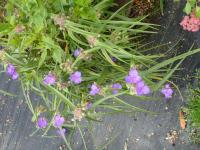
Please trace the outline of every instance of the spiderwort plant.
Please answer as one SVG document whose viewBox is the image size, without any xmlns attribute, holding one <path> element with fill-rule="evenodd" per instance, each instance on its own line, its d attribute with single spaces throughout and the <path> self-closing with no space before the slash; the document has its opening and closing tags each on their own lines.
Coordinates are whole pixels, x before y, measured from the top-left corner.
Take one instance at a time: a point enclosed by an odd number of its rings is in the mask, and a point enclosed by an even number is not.
<svg viewBox="0 0 200 150">
<path fill-rule="evenodd" d="M 0 25 L 0 44 L 6 49 L 0 53 L 0 58 L 3 64 L 8 64 L 5 72 L 14 79 L 20 78 L 21 83 L 24 96 L 36 122 L 37 127 L 45 130 L 44 135 L 52 128 L 61 130 L 65 126 L 69 126 L 72 130 L 76 129 L 84 119 L 94 120 L 98 120 L 98 116 L 102 115 L 102 107 L 114 112 L 137 111 L 135 110 L 146 111 L 141 109 L 137 109 L 124 100 L 120 100 L 119 96 L 125 94 L 129 94 L 131 90 L 134 96 L 147 96 L 154 91 L 154 87 L 160 88 L 159 80 L 167 81 L 166 77 L 170 71 L 167 66 L 170 64 L 183 59 L 190 55 L 200 52 L 200 49 L 192 50 L 186 53 L 162 62 L 158 62 L 160 55 L 145 54 L 142 48 L 144 43 L 140 43 L 140 38 L 142 34 L 147 34 L 154 33 L 154 25 L 148 23 L 144 23 L 141 18 L 130 18 L 123 16 L 125 9 L 121 9 L 115 13 L 109 12 L 109 7 L 113 5 L 112 0 L 104 0 L 99 3 L 96 1 L 82 1 L 76 0 L 74 4 L 64 1 L 56 0 L 50 1 L 12 0 L 7 2 L 5 19 Z M 30 90 L 41 96 L 41 100 L 36 105 L 29 96 Z M 46 118 L 40 116 L 37 112 L 38 105 L 43 105 L 47 111 L 45 113 Z M 164 93 L 167 97 L 171 97 L 169 87 L 165 87 Z M 67 143 L 65 136 L 61 134 L 65 141 Z M 68 149 L 71 149 L 68 143 Z"/>
</svg>

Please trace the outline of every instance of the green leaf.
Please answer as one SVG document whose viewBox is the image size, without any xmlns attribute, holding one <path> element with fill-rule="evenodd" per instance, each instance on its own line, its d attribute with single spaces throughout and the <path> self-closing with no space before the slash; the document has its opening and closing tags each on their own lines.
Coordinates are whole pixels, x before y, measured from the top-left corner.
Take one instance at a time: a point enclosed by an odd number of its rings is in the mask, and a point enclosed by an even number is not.
<svg viewBox="0 0 200 150">
<path fill-rule="evenodd" d="M 12 26 L 10 24 L 6 23 L 0 23 L 0 36 L 4 34 L 6 34 L 8 33 L 12 30 Z"/>
<path fill-rule="evenodd" d="M 45 49 L 42 53 L 40 60 L 39 59 L 38 69 L 41 67 L 45 60 L 47 55 L 47 50 Z"/>
<path fill-rule="evenodd" d="M 45 45 L 46 50 L 47 49 L 50 49 L 52 52 L 52 56 L 55 62 L 61 63 L 62 62 L 62 58 L 64 55 L 64 53 L 61 47 L 55 43 L 53 39 L 52 38 L 47 36 L 43 36 L 42 42 L 43 41 Z"/>
<path fill-rule="evenodd" d="M 196 3 L 196 0 L 189 0 L 191 7 L 194 7 Z"/>
<path fill-rule="evenodd" d="M 192 7 L 190 3 L 191 2 L 187 2 L 185 8 L 184 7 L 184 11 L 186 14 L 190 14 L 192 9 Z"/>
<path fill-rule="evenodd" d="M 59 50 L 61 49 L 54 49 L 53 52 L 53 56 L 52 56 L 55 62 L 61 63 L 62 61 L 62 51 Z"/>
<path fill-rule="evenodd" d="M 167 81 L 178 68 L 180 66 L 184 59 L 182 59 L 172 70 L 168 72 L 168 73 L 160 82 L 155 85 L 155 89 L 153 90 L 157 91 L 166 81 L 167 83 Z"/>
<path fill-rule="evenodd" d="M 198 18 L 200 18 L 200 7 L 198 6 L 196 6 L 195 13 Z"/>
<path fill-rule="evenodd" d="M 75 4 L 80 6 L 87 7 L 91 4 L 92 0 L 74 0 L 74 2 Z M 92 7 L 91 6 L 91 8 L 92 8 Z"/>
<path fill-rule="evenodd" d="M 53 87 L 51 86 L 47 86 L 43 85 L 44 87 L 59 97 L 61 97 L 59 98 L 71 107 L 71 108 L 75 108 L 75 105 L 64 95 L 59 91 Z"/>
<path fill-rule="evenodd" d="M 35 34 L 33 34 L 29 33 L 27 36 L 23 36 L 23 39 L 21 43 L 20 50 L 21 51 L 23 51 L 29 47 L 33 47 L 32 46 L 34 42 L 37 38 Z"/>
<path fill-rule="evenodd" d="M 7 92 L 3 90 L 0 90 L 0 92 L 1 94 L 13 97 L 16 97 L 17 95 Z"/>
<path fill-rule="evenodd" d="M 91 109 L 92 109 L 99 105 L 105 101 L 112 98 L 125 94 L 127 92 L 123 92 L 113 95 L 109 95 L 98 100 L 94 103 Z"/>
<path fill-rule="evenodd" d="M 180 55 L 173 57 L 162 62 L 157 64 L 158 65 L 153 66 L 147 70 L 142 73 L 143 75 L 147 75 L 151 73 L 159 71 L 159 69 L 162 69 L 160 68 L 165 67 L 170 64 L 175 62 L 176 61 L 181 59 L 185 59 L 187 57 L 200 52 L 200 48 L 198 49 L 194 49 L 196 50 L 189 51 Z"/>
<path fill-rule="evenodd" d="M 80 9 L 80 15 L 83 19 L 96 20 L 97 20 L 97 15 L 95 14 L 97 14 L 96 10 L 88 7 L 83 7 L 85 8 Z"/>
</svg>

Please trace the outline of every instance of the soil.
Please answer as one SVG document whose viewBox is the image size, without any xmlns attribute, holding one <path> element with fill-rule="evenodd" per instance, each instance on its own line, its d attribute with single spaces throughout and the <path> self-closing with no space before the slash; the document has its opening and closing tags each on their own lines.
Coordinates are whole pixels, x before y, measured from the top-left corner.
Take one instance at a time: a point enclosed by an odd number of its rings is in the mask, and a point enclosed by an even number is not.
<svg viewBox="0 0 200 150">
<path fill-rule="evenodd" d="M 177 92 L 173 98 L 167 101 L 162 98 L 160 94 L 152 95 L 151 100 L 146 101 L 142 101 L 136 98 L 128 96 L 123 96 L 123 99 L 132 104 L 139 107 L 145 108 L 157 113 L 156 115 L 149 114 L 140 112 L 128 114 L 122 114 L 111 116 L 104 117 L 102 123 L 95 123 L 88 129 L 84 129 L 83 131 L 88 150 L 96 150 L 100 145 L 104 145 L 103 149 L 112 150 L 191 150 L 196 150 L 200 149 L 199 145 L 191 145 L 188 136 L 187 129 L 183 130 L 180 127 L 178 113 L 181 108 L 187 101 L 186 97 L 188 94 L 186 89 L 182 87 L 181 91 L 184 96 L 183 100 Z M 56 139 L 48 137 L 41 137 L 36 135 L 30 136 L 35 129 L 35 124 L 31 122 L 31 114 L 25 103 L 19 82 L 10 81 L 6 75 L 2 72 L 0 80 L 0 89 L 18 95 L 15 97 L 11 97 L 0 94 L 0 150 L 52 150 L 65 149 L 64 143 L 61 138 L 56 138 Z M 172 0 L 167 0 L 165 13 L 160 21 L 161 25 L 161 29 L 159 33 L 153 36 L 152 39 L 156 44 L 164 44 L 168 43 L 166 49 L 170 50 L 171 55 L 183 53 L 189 49 L 194 42 L 195 47 L 200 47 L 200 32 L 196 33 L 189 33 L 182 30 L 179 24 L 183 16 L 182 10 L 185 0 L 175 5 Z M 176 79 L 183 83 L 184 87 L 188 80 L 186 75 L 193 75 L 195 69 L 200 67 L 199 53 L 185 60 L 182 66 L 184 68 L 178 73 L 180 79 Z M 83 150 L 84 148 L 83 143 L 78 132 L 74 134 L 72 142 L 73 150 Z M 36 104 L 39 100 L 39 98 L 32 94 L 31 98 Z M 105 144 L 112 139 L 115 138 L 109 144 Z M 178 40 L 180 43 L 176 44 Z M 54 134 L 55 130 L 51 132 Z M 159 52 L 162 49 L 158 49 Z M 183 79 L 185 76 L 185 82 Z"/>
</svg>

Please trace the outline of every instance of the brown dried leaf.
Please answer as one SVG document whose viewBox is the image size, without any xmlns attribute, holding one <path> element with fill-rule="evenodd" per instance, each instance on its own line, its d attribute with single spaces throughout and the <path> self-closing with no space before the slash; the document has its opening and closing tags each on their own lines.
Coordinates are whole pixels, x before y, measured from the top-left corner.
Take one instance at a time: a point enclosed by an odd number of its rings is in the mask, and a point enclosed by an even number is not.
<svg viewBox="0 0 200 150">
<path fill-rule="evenodd" d="M 186 127 L 186 120 L 185 119 L 182 111 L 179 111 L 179 115 L 180 127 L 183 129 L 187 128 Z"/>
</svg>

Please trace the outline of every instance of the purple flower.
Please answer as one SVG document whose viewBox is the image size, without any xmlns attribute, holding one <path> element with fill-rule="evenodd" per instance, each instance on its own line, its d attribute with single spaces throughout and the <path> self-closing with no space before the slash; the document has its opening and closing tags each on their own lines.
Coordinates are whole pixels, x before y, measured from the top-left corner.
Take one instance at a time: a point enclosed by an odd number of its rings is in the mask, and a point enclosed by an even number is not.
<svg viewBox="0 0 200 150">
<path fill-rule="evenodd" d="M 117 58 L 115 57 L 111 57 L 112 61 L 115 62 L 117 61 Z"/>
<path fill-rule="evenodd" d="M 73 73 L 70 75 L 70 81 L 76 84 L 78 84 L 82 82 L 81 72 L 77 71 Z"/>
<path fill-rule="evenodd" d="M 16 72 L 14 65 L 10 64 L 8 64 L 7 67 L 6 72 L 7 74 L 12 76 L 14 72 Z"/>
<path fill-rule="evenodd" d="M 132 68 L 129 72 L 129 73 L 125 78 L 126 83 L 130 83 L 131 84 L 136 83 L 142 80 L 142 79 L 139 74 L 137 70 L 134 68 Z"/>
<path fill-rule="evenodd" d="M 11 76 L 12 76 L 13 81 L 14 80 L 18 79 L 19 75 L 16 70 L 14 66 L 15 65 L 9 64 L 8 65 L 6 69 L 6 73 Z"/>
<path fill-rule="evenodd" d="M 50 73 L 44 77 L 43 83 L 47 85 L 51 85 L 55 84 L 56 80 L 56 78 L 54 74 Z"/>
<path fill-rule="evenodd" d="M 113 94 L 117 94 L 118 92 L 118 90 L 122 89 L 122 85 L 119 83 L 115 83 L 113 85 L 112 84 Z"/>
<path fill-rule="evenodd" d="M 80 55 L 81 51 L 82 50 L 78 48 L 78 50 L 77 48 L 74 52 L 74 57 L 78 57 Z"/>
<path fill-rule="evenodd" d="M 97 83 L 93 83 L 91 86 L 91 89 L 89 94 L 94 96 L 95 95 L 99 94 L 101 90 L 96 84 Z"/>
<path fill-rule="evenodd" d="M 37 125 L 40 129 L 45 128 L 47 127 L 48 123 L 46 118 L 44 117 L 40 117 L 37 122 Z"/>
<path fill-rule="evenodd" d="M 136 86 L 136 91 L 138 96 L 145 95 L 149 94 L 150 92 L 150 88 L 143 82 L 145 81 L 141 81 L 137 83 Z"/>
<path fill-rule="evenodd" d="M 61 136 L 67 132 L 68 131 L 64 128 L 60 129 L 58 129 L 57 132 L 58 135 Z"/>
<path fill-rule="evenodd" d="M 166 84 L 165 86 L 161 91 L 162 94 L 164 94 L 165 98 L 168 99 L 172 97 L 173 91 L 169 84 Z"/>
<path fill-rule="evenodd" d="M 59 114 L 57 114 L 54 118 L 54 123 L 53 123 L 55 127 L 59 128 L 60 127 L 62 126 L 65 120 L 64 117 L 63 117 Z"/>
<path fill-rule="evenodd" d="M 92 107 L 92 103 L 91 102 L 87 102 L 86 104 L 86 108 L 87 110 L 91 108 Z"/>
</svg>

